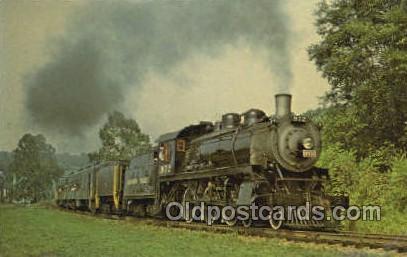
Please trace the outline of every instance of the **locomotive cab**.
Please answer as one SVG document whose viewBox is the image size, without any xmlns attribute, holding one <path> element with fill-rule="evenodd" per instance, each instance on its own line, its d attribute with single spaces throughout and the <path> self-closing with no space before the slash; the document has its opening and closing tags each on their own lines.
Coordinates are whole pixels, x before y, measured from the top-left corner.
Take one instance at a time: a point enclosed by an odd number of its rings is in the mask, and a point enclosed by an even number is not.
<svg viewBox="0 0 407 257">
<path fill-rule="evenodd" d="M 165 134 L 159 137 L 157 141 L 159 148 L 158 157 L 159 175 L 164 176 L 174 174 L 181 171 L 184 167 L 187 156 L 187 151 L 190 146 L 192 140 L 202 135 L 212 132 L 214 128 L 213 124 L 210 122 L 201 122 L 196 125 L 191 125 L 179 131 L 174 132 Z"/>
</svg>

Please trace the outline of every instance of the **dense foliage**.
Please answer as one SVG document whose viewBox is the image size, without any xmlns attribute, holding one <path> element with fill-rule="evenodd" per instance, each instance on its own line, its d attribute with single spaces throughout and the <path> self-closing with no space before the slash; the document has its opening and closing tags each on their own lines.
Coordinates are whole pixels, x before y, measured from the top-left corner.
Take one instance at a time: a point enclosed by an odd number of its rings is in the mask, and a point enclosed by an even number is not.
<svg viewBox="0 0 407 257">
<path fill-rule="evenodd" d="M 379 148 L 386 144 L 392 144 L 406 150 L 407 94 L 407 0 L 394 0 L 337 0 L 328 2 L 324 1 L 319 5 L 317 13 L 317 23 L 318 32 L 322 39 L 319 43 L 311 46 L 309 50 L 310 57 L 328 80 L 332 89 L 326 94 L 326 101 L 337 108 L 331 109 L 332 115 L 336 117 L 335 121 L 324 125 L 329 127 L 331 134 L 328 139 L 332 141 L 341 142 L 346 149 L 354 148 L 358 156 L 365 157 L 370 150 Z"/>
<path fill-rule="evenodd" d="M 127 160 L 129 160 L 137 154 L 145 151 L 151 147 L 149 136 L 142 133 L 136 121 L 132 119 L 127 119 L 122 113 L 115 111 L 108 116 L 108 120 L 99 132 L 99 136 L 102 142 L 102 146 L 97 152 L 88 154 L 91 161 Z"/>
<path fill-rule="evenodd" d="M 407 210 L 407 159 L 405 155 L 397 154 L 392 157 L 388 160 L 382 160 L 374 154 L 361 160 L 357 160 L 355 150 L 346 150 L 339 144 L 328 144 L 325 147 L 317 165 L 329 169 L 330 181 L 326 186 L 327 193 L 334 194 L 339 194 L 348 193 L 351 205 L 377 205 L 381 206 L 381 213 L 382 221 L 378 222 L 364 222 L 360 221 L 345 228 L 373 232 L 406 233 L 407 229 L 407 225 L 405 222 Z M 381 155 L 388 155 L 386 148 Z M 383 164 L 389 168 L 382 170 Z"/>
<path fill-rule="evenodd" d="M 405 223 L 407 207 L 407 161 L 406 157 L 407 143 L 407 0 L 373 0 L 369 1 L 347 0 L 335 0 L 320 3 L 317 13 L 317 28 L 322 40 L 317 44 L 312 45 L 309 49 L 310 56 L 331 86 L 325 97 L 325 107 L 305 113 L 323 125 L 323 152 L 318 165 L 330 169 L 331 182 L 325 189 L 334 194 L 349 193 L 351 204 L 360 205 L 374 204 L 382 206 L 382 222 L 360 222 L 349 224 L 351 229 L 376 232 L 407 232 Z"/>
<path fill-rule="evenodd" d="M 19 140 L 17 148 L 14 151 L 13 159 L 10 164 L 8 176 L 12 178 L 11 185 L 12 198 L 16 200 L 24 200 L 37 201 L 44 198 L 49 197 L 50 192 L 52 192 L 52 184 L 54 180 L 62 174 L 62 169 L 58 166 L 55 155 L 55 150 L 52 145 L 48 144 L 44 136 L 40 134 L 38 135 L 26 134 Z"/>
</svg>

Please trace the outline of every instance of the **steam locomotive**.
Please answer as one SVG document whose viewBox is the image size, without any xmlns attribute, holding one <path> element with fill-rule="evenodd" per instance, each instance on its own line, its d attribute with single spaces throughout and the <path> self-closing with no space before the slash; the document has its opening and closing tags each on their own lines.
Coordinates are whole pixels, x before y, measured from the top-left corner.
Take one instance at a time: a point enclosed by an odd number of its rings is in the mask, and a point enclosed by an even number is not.
<svg viewBox="0 0 407 257">
<path fill-rule="evenodd" d="M 129 162 L 120 161 L 103 163 L 85 168 L 74 174 L 59 179 L 56 195 L 57 204 L 64 207 L 86 209 L 96 212 L 124 213 L 128 215 L 163 217 L 168 204 L 176 202 L 183 206 L 187 203 L 192 204 L 204 203 L 208 206 L 241 206 L 254 204 L 258 206 L 281 206 L 286 209 L 290 206 L 310 204 L 322 206 L 329 212 L 336 205 L 341 204 L 346 205 L 346 197 L 325 195 L 324 186 L 328 179 L 328 171 L 314 166 L 321 152 L 320 128 L 305 116 L 295 115 L 291 112 L 291 94 L 279 94 L 275 96 L 276 106 L 275 115 L 267 116 L 262 110 L 252 109 L 242 114 L 232 113 L 225 114 L 219 122 L 203 122 L 185 127 L 181 130 L 160 136 L 155 147 L 151 151 L 137 156 Z M 332 220 L 297 219 L 295 212 L 292 219 L 277 220 L 269 215 L 269 223 L 273 229 L 278 229 L 282 226 L 299 228 L 328 228 L 335 227 L 339 224 Z M 221 218 L 220 221 L 232 226 L 239 222 L 247 227 L 253 225 L 253 219 L 249 218 L 241 221 Z M 185 217 L 186 221 L 190 222 L 191 218 Z"/>
</svg>

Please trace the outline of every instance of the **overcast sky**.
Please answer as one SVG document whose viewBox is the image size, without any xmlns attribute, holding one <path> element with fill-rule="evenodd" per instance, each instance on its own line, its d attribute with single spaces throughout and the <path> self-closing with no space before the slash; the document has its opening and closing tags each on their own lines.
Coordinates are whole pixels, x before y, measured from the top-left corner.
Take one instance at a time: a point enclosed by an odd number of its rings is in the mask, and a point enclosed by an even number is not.
<svg viewBox="0 0 407 257">
<path fill-rule="evenodd" d="M 153 70 L 144 74 L 142 81 L 137 81 L 143 86 L 127 87 L 123 97 L 117 100 L 122 103 L 114 108 L 137 120 L 143 131 L 155 138 L 160 134 L 179 129 L 183 126 L 203 120 L 217 120 L 224 112 L 243 112 L 251 107 L 259 108 L 270 114 L 274 111 L 274 94 L 281 90 L 281 85 L 276 85 L 276 66 L 270 66 L 263 50 L 247 43 L 247 40 L 238 40 L 234 42 L 228 42 L 217 53 L 207 54 L 195 49 L 183 59 L 173 63 L 169 72 L 161 72 Z M 85 152 L 94 150 L 98 147 L 97 130 L 104 119 L 97 120 L 79 134 L 72 135 L 42 126 L 34 121 L 31 113 L 27 111 L 27 82 L 33 74 L 38 74 L 39 69 L 56 58 L 55 47 L 61 38 L 66 39 L 73 32 L 69 30 L 73 23 L 78 23 L 78 13 L 89 7 L 84 1 L 26 0 L 2 0 L 0 4 L 0 126 L 0 150 L 11 150 L 15 148 L 18 141 L 24 133 L 43 133 L 59 152 Z M 286 89 L 293 95 L 293 111 L 299 113 L 318 106 L 319 98 L 328 88 L 327 81 L 317 72 L 314 64 L 308 60 L 306 50 L 309 45 L 318 41 L 318 36 L 315 32 L 313 12 L 318 1 L 302 1 L 290 0 L 284 2 L 283 9 L 286 15 L 289 34 L 287 43 L 292 77 Z M 87 20 L 79 20 L 88 23 L 96 22 L 93 16 Z M 142 1 L 135 1 L 131 5 L 144 5 Z M 271 57 L 278 56 L 278 52 L 271 52 Z M 96 14 L 95 19 L 104 19 Z M 80 105 L 77 112 L 81 112 Z"/>
</svg>

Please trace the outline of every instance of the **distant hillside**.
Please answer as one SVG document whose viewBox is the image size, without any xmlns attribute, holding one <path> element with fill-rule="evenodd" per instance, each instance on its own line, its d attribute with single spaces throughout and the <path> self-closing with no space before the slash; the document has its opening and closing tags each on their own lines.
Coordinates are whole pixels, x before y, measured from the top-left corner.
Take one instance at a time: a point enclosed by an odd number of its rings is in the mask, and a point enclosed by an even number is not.
<svg viewBox="0 0 407 257">
<path fill-rule="evenodd" d="M 87 154 L 83 153 L 81 154 L 61 153 L 57 153 L 56 155 L 59 166 L 65 170 L 66 172 L 76 170 L 88 165 L 89 161 Z"/>
<path fill-rule="evenodd" d="M 81 168 L 88 165 L 89 161 L 87 154 L 83 153 L 81 154 L 61 153 L 57 153 L 56 155 L 57 161 L 59 166 L 67 172 L 73 171 Z M 12 162 L 13 158 L 13 153 L 11 152 L 4 151 L 0 151 L 0 170 L 6 171 L 7 173 L 9 164 Z"/>
</svg>

